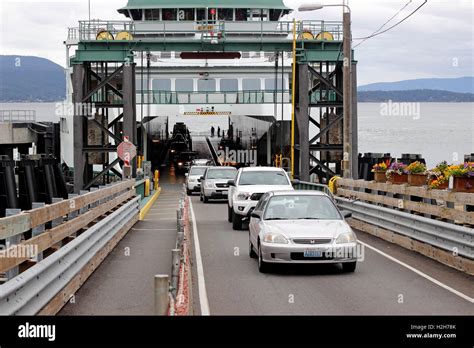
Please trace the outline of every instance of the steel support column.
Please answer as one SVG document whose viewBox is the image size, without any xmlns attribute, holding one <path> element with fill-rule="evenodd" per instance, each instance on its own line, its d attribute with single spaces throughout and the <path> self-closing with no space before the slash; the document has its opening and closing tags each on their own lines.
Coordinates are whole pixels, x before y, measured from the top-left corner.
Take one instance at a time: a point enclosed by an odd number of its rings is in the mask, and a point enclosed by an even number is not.
<svg viewBox="0 0 474 348">
<path fill-rule="evenodd" d="M 74 125 L 73 139 L 74 143 L 74 189 L 75 193 L 79 193 L 79 191 L 83 189 L 84 181 L 84 173 L 86 165 L 86 154 L 83 150 L 85 138 L 86 120 L 83 114 L 84 111 L 82 105 L 84 93 L 85 73 L 85 64 L 78 64 L 73 66 L 73 78 L 72 76 L 73 90 L 74 116 L 73 126 Z"/>
<path fill-rule="evenodd" d="M 298 167 L 296 168 L 298 178 L 303 181 L 309 181 L 309 174 L 310 170 L 309 165 L 310 158 L 309 147 L 309 93 L 308 95 L 309 87 L 309 70 L 308 63 L 296 64 L 297 74 L 298 101 L 295 116 L 298 133 L 297 143 L 298 149 Z"/>
<path fill-rule="evenodd" d="M 138 147 L 137 140 L 136 113 L 136 99 L 135 76 L 135 71 L 136 63 L 125 63 L 123 70 L 123 100 L 124 104 L 123 111 L 123 135 L 129 137 L 129 141 Z M 136 177 L 136 160 L 132 160 L 132 177 Z"/>
<path fill-rule="evenodd" d="M 358 99 L 357 92 L 357 64 L 354 62 L 352 62 L 352 69 L 351 76 L 352 88 L 351 95 L 352 93 L 351 112 L 351 129 L 352 151 L 352 156 L 351 160 L 352 170 L 352 178 L 359 179 L 358 174 L 359 170 L 358 169 L 358 107 L 357 103 Z"/>
</svg>

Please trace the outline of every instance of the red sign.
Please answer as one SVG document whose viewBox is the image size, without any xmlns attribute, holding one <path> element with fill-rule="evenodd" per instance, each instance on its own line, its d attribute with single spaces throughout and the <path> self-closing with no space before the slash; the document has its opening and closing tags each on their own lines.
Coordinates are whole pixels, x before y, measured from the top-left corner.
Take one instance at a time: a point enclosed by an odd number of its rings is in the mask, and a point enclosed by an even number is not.
<svg viewBox="0 0 474 348">
<path fill-rule="evenodd" d="M 130 161 L 137 156 L 136 147 L 133 143 L 129 142 L 126 138 L 126 140 L 119 144 L 119 145 L 117 149 L 118 156 L 126 165 L 130 165 Z"/>
</svg>

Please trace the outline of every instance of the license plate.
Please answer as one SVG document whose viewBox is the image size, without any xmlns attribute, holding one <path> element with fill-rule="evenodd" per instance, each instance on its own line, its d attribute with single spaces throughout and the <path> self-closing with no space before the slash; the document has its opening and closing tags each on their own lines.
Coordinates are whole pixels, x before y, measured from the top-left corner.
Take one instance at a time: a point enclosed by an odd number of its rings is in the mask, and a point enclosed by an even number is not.
<svg viewBox="0 0 474 348">
<path fill-rule="evenodd" d="M 227 195 L 228 193 L 228 191 L 226 190 L 222 191 L 220 191 L 223 195 Z"/>
<path fill-rule="evenodd" d="M 321 257 L 322 255 L 322 251 L 314 250 L 305 250 L 304 253 L 304 257 Z"/>
</svg>

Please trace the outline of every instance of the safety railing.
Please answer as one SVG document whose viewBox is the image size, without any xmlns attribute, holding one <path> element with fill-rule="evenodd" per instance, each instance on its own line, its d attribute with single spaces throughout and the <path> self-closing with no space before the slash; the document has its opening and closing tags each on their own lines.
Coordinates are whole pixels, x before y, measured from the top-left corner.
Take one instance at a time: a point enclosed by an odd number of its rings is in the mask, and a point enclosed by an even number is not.
<svg viewBox="0 0 474 348">
<path fill-rule="evenodd" d="M 36 120 L 36 111 L 34 110 L 0 110 L 0 122 L 16 123 L 31 122 L 35 122 Z"/>
<path fill-rule="evenodd" d="M 35 209 L 23 212 L 7 209 L 7 217 L 0 219 L 0 240 L 6 240 L 5 248 L 0 251 L 0 272 L 3 272 L 3 283 L 0 287 L 0 315 L 15 315 L 56 314 L 92 273 L 138 219 L 139 205 L 140 198 L 135 193 L 135 180 L 127 180 L 89 191 L 82 191 L 80 195 L 71 195 L 69 200 L 58 199 L 52 204 L 37 203 Z"/>
<path fill-rule="evenodd" d="M 262 39 L 266 38 L 275 39 L 275 37 L 283 39 L 293 37 L 293 21 L 275 21 L 271 22 L 263 21 L 166 21 L 113 21 L 91 20 L 79 22 L 79 41 L 90 41 L 101 40 L 112 41 L 117 38 L 129 40 L 158 39 L 174 38 L 194 36 L 195 39 L 204 40 L 215 40 L 222 42 L 228 39 L 238 39 L 243 36 Z M 342 41 L 343 33 L 342 22 L 336 21 L 298 21 L 296 31 L 299 39 L 311 39 L 323 41 L 331 40 Z M 77 35 L 74 31 L 70 31 L 70 35 Z M 124 32 L 131 35 L 124 35 Z M 75 39 L 71 36 L 70 39 Z"/>
<path fill-rule="evenodd" d="M 278 91 L 279 90 L 269 91 L 256 90 L 248 91 L 185 91 L 181 92 L 169 91 L 138 91 L 137 92 L 137 103 L 152 104 L 169 104 L 173 105 L 180 104 L 270 104 L 291 103 L 290 90 Z"/>
<path fill-rule="evenodd" d="M 388 183 L 377 183 L 372 181 L 345 179 L 341 178 L 337 180 L 337 195 L 348 198 L 352 198 L 372 204 L 377 204 L 411 213 L 423 214 L 427 217 L 431 217 L 461 224 L 465 224 L 474 225 L 474 211 L 468 211 L 468 206 L 474 206 L 474 194 L 444 190 L 436 190 L 421 186 L 419 187 L 406 184 L 396 185 Z"/>
<path fill-rule="evenodd" d="M 308 182 L 296 180 L 295 179 L 292 183 L 292 184 L 295 190 L 305 190 L 320 191 L 325 193 L 333 199 L 334 199 L 334 197 L 328 186 L 323 184 Z"/>
</svg>

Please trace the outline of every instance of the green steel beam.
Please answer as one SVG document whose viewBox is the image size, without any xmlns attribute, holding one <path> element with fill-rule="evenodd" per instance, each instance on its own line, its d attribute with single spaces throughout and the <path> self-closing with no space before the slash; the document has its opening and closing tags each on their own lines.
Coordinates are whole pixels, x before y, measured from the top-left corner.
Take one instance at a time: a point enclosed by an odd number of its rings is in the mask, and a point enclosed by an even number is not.
<svg viewBox="0 0 474 348">
<path fill-rule="evenodd" d="M 281 51 L 288 52 L 292 52 L 292 44 L 291 40 L 281 41 L 283 40 L 227 41 L 225 43 L 213 44 L 194 40 L 184 41 L 160 41 L 154 40 L 152 41 L 89 41 L 79 43 L 75 56 L 71 61 L 72 64 L 79 64 L 85 62 L 127 62 L 125 61 L 133 62 L 133 52 L 163 52 L 167 51 L 188 52 L 252 52 L 256 51 L 273 52 Z M 314 42 L 304 42 L 304 48 L 297 52 L 298 63 L 327 61 L 332 62 L 341 61 L 343 58 L 341 51 L 341 42 L 337 41 L 325 42 L 316 41 Z"/>
</svg>

